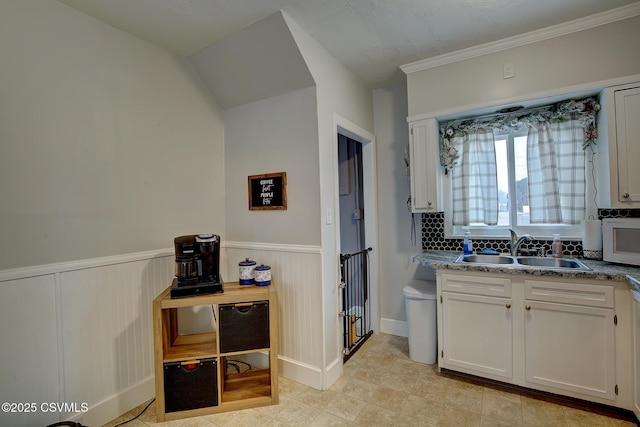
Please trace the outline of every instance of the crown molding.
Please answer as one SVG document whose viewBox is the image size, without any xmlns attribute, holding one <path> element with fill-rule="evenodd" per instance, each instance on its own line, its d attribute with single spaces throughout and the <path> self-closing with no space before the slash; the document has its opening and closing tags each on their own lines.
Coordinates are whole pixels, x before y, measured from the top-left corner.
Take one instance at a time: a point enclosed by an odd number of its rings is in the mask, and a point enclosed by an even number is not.
<svg viewBox="0 0 640 427">
<path fill-rule="evenodd" d="M 407 74 L 413 73 L 461 61 L 506 50 L 554 38 L 604 25 L 640 15 L 640 1 L 632 4 L 553 26 L 525 33 L 497 41 L 483 44 L 429 58 L 400 66 L 401 70 Z"/>
</svg>

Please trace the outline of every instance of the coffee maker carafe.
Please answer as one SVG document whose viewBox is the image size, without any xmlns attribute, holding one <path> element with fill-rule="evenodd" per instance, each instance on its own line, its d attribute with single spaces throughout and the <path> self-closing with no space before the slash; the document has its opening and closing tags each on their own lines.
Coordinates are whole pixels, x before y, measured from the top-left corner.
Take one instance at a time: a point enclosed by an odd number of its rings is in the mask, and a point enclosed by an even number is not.
<svg viewBox="0 0 640 427">
<path fill-rule="evenodd" d="M 199 282 L 217 282 L 219 278 L 220 239 L 219 235 L 211 234 L 200 234 L 195 236 L 196 246 L 198 251 L 201 270 L 199 270 Z"/>
<path fill-rule="evenodd" d="M 198 282 L 199 272 L 198 255 L 196 251 L 196 247 L 195 236 L 191 235 L 187 236 L 182 236 L 174 238 L 175 254 L 175 275 L 179 285 L 183 285 L 194 284 Z"/>
<path fill-rule="evenodd" d="M 175 278 L 172 285 L 171 294 L 172 298 L 196 295 L 200 294 L 219 293 L 223 292 L 223 285 L 219 271 L 220 249 L 220 236 L 214 234 L 181 235 L 174 239 L 175 257 Z"/>
</svg>

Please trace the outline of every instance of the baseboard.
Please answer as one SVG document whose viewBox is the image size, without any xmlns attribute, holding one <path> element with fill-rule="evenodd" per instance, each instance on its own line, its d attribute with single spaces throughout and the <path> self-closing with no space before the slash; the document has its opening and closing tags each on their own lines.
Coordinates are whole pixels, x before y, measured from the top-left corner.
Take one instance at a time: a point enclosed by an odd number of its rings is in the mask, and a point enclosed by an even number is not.
<svg viewBox="0 0 640 427">
<path fill-rule="evenodd" d="M 383 333 L 399 336 L 406 337 L 408 336 L 408 323 L 405 321 L 393 320 L 395 319 L 380 318 L 380 331 Z"/>
<path fill-rule="evenodd" d="M 294 360 L 279 356 L 279 376 L 283 377 L 296 382 L 321 390 L 323 386 L 323 376 L 322 372 L 319 368 L 302 363 Z"/>
<path fill-rule="evenodd" d="M 338 378 L 342 375 L 343 369 L 343 360 L 342 353 L 340 353 L 340 356 L 331 363 L 329 365 L 326 370 L 325 374 L 325 378 L 323 386 L 323 390 L 329 389 Z"/>
<path fill-rule="evenodd" d="M 130 388 L 111 397 L 89 408 L 87 412 L 69 420 L 81 423 L 88 426 L 101 426 L 135 408 L 155 396 L 155 384 L 154 377 L 151 376 Z"/>
</svg>

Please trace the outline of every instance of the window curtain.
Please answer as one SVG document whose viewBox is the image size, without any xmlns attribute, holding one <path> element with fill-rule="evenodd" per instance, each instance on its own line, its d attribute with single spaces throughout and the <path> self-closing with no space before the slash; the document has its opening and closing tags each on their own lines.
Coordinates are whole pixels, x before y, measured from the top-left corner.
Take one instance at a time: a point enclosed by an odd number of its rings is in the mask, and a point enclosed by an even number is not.
<svg viewBox="0 0 640 427">
<path fill-rule="evenodd" d="M 460 160 L 460 166 L 452 170 L 453 224 L 454 225 L 468 225 L 472 223 L 482 223 L 488 225 L 496 225 L 498 220 L 498 193 L 496 159 L 493 129 L 479 128 L 453 140 L 453 145 Z"/>
<path fill-rule="evenodd" d="M 529 130 L 527 138 L 527 152 L 528 179 L 530 211 L 530 223 L 535 224 L 578 224 L 585 216 L 585 157 L 583 149 L 585 131 L 583 121 L 575 117 L 570 117 L 565 121 L 532 121 L 528 122 Z"/>
<path fill-rule="evenodd" d="M 596 115 L 601 107 L 594 97 L 578 100 L 570 100 L 551 105 L 526 110 L 515 108 L 503 113 L 444 123 L 440 130 L 440 161 L 445 173 L 452 173 L 453 225 L 469 225 L 472 221 L 492 225 L 497 224 L 497 179 L 493 133 L 514 133 L 528 129 L 527 150 L 529 197 L 531 223 L 577 224 L 585 217 L 585 161 L 584 150 L 595 145 L 597 140 Z"/>
</svg>

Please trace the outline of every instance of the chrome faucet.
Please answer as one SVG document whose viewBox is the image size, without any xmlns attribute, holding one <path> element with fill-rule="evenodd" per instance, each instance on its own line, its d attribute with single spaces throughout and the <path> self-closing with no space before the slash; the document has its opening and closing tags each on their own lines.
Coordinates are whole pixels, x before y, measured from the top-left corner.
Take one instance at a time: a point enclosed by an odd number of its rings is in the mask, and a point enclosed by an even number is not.
<svg viewBox="0 0 640 427">
<path fill-rule="evenodd" d="M 526 241 L 531 241 L 534 237 L 529 234 L 524 234 L 518 238 L 517 234 L 512 230 L 510 229 L 511 238 L 510 245 L 510 251 L 512 256 L 517 256 L 520 246 Z"/>
</svg>

